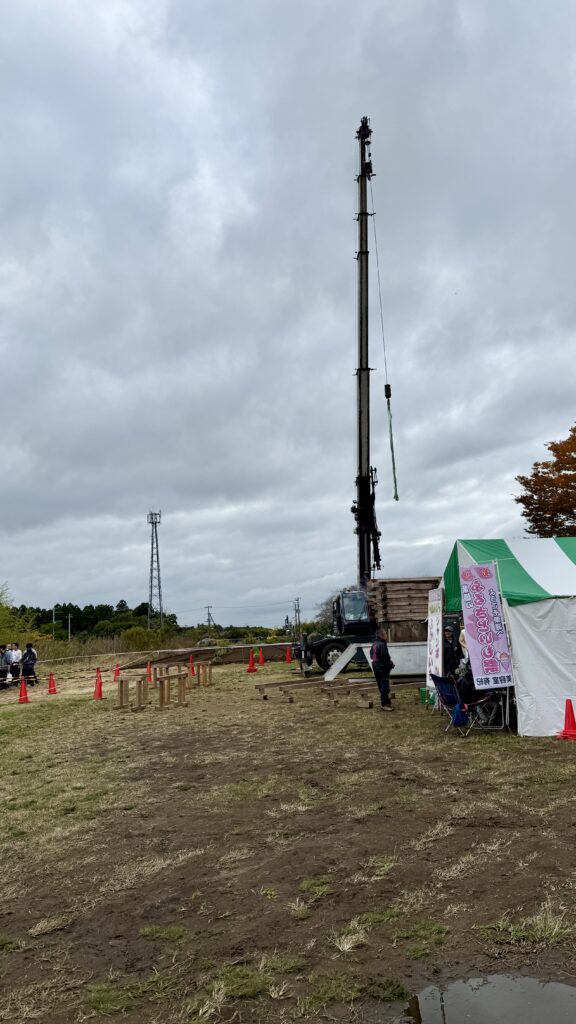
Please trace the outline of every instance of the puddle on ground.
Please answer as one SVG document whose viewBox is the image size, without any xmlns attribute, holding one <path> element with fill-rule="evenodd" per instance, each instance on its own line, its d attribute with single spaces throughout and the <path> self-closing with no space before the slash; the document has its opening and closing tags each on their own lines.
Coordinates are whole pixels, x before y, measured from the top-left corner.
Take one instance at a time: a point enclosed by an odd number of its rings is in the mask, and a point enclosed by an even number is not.
<svg viewBox="0 0 576 1024">
<path fill-rule="evenodd" d="M 501 976 L 490 976 L 484 979 L 473 979 L 452 983 L 441 990 L 436 987 L 430 987 L 413 997 L 401 1016 L 396 1018 L 395 1024 L 542 1024 L 543 1019 L 554 1024 L 573 1024 L 576 1019 L 576 987 L 554 982 L 542 982 L 533 978 Z"/>
</svg>

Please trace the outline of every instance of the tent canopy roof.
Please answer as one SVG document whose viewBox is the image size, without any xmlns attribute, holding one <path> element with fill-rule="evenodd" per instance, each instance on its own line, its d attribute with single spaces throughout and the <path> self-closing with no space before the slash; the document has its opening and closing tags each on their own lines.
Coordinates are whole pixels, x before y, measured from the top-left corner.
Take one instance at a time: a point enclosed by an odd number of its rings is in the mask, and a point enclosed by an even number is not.
<svg viewBox="0 0 576 1024">
<path fill-rule="evenodd" d="M 501 539 L 485 540 L 458 540 L 455 544 L 444 573 L 445 611 L 454 612 L 461 610 L 461 600 L 459 580 L 459 566 L 484 563 L 493 561 L 497 563 L 502 595 L 511 606 L 560 597 L 576 597 L 576 538 L 529 538 L 512 541 L 505 541 Z"/>
</svg>

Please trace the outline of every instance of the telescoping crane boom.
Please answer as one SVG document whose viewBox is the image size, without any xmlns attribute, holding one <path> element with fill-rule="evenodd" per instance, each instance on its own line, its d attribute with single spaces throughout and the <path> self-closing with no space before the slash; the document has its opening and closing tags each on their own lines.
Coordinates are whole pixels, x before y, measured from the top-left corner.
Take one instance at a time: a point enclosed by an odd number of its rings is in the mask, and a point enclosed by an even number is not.
<svg viewBox="0 0 576 1024">
<path fill-rule="evenodd" d="M 373 174 L 370 146 L 372 132 L 368 117 L 363 116 L 356 136 L 359 145 L 358 200 L 358 244 L 357 259 L 358 319 L 357 328 L 358 340 L 357 397 L 357 460 L 356 499 L 351 509 L 356 521 L 356 532 L 358 539 L 358 585 L 363 591 L 372 575 L 372 568 L 380 569 L 379 533 L 375 511 L 375 486 L 377 482 L 376 469 L 370 465 L 370 390 L 369 341 L 369 264 L 368 231 L 368 184 Z"/>
<path fill-rule="evenodd" d="M 371 214 L 368 210 L 368 186 L 373 173 L 370 149 L 371 130 L 368 117 L 362 117 L 356 136 L 359 148 L 359 165 L 357 178 L 358 200 L 357 220 L 358 224 L 357 275 L 358 303 L 357 341 L 358 347 L 357 388 L 357 461 L 356 496 L 352 509 L 356 524 L 358 559 L 358 578 L 357 589 L 342 590 L 333 600 L 333 636 L 312 639 L 302 636 L 298 651 L 303 672 L 315 661 L 326 670 L 355 638 L 365 643 L 368 637 L 373 637 L 376 624 L 371 617 L 365 590 L 374 569 L 380 569 L 379 533 L 375 511 L 375 488 L 377 481 L 376 469 L 370 465 L 370 375 L 368 341 L 369 331 L 369 269 L 368 224 Z M 387 398 L 389 389 L 387 384 L 385 392 Z"/>
</svg>

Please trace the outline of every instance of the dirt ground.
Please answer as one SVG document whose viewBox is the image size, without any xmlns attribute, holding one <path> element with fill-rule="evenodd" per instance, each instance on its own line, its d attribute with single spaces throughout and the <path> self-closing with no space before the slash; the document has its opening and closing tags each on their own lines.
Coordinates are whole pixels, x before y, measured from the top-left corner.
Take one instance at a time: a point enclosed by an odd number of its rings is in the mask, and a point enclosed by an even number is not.
<svg viewBox="0 0 576 1024">
<path fill-rule="evenodd" d="M 576 970 L 575 745 L 554 740 L 525 740 L 502 734 L 445 737 L 440 716 L 417 705 L 415 690 L 398 693 L 393 715 L 356 708 L 351 700 L 332 708 L 318 693 L 297 696 L 295 704 L 255 699 L 254 681 L 298 672 L 276 664 L 251 677 L 239 666 L 216 669 L 214 687 L 192 691 L 188 708 L 122 714 L 115 711 L 109 672 L 103 703 L 90 700 L 94 673 L 72 674 L 55 697 L 45 697 L 45 686 L 31 690 L 31 704 L 18 707 L 16 690 L 0 693 L 1 836 L 0 918 L 0 1021 L 60 1024 L 117 1016 L 131 1022 L 192 1022 L 390 1021 L 411 994 L 430 983 L 507 971 L 573 982 Z"/>
</svg>

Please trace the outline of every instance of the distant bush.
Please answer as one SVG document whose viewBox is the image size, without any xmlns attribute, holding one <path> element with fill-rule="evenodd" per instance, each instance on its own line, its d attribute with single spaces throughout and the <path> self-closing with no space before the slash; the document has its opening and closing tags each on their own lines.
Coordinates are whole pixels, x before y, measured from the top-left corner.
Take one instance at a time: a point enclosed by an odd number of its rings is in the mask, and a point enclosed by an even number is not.
<svg viewBox="0 0 576 1024">
<path fill-rule="evenodd" d="M 121 649 L 127 651 L 138 651 L 155 649 L 158 645 L 158 631 L 137 626 L 126 629 L 120 636 L 120 641 Z"/>
</svg>

